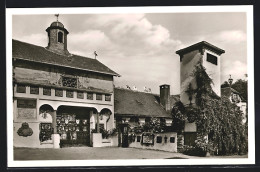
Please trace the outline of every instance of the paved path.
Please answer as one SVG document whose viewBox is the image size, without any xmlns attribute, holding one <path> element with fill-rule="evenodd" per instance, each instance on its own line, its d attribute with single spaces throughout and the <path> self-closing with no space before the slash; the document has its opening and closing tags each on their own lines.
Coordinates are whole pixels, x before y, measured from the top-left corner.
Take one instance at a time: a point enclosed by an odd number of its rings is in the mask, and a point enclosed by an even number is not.
<svg viewBox="0 0 260 172">
<path fill-rule="evenodd" d="M 160 151 L 131 148 L 109 147 L 96 148 L 90 147 L 69 147 L 65 148 L 58 149 L 48 148 L 14 148 L 14 160 L 102 160 L 109 159 L 113 160 L 120 159 L 188 159 L 193 158 L 191 159 L 198 158 L 224 158 L 222 157 L 199 157 L 189 156 L 179 153 L 175 153 Z M 237 156 L 237 158 L 244 158 L 244 156 Z M 234 156 L 229 158 L 235 158 Z"/>
</svg>

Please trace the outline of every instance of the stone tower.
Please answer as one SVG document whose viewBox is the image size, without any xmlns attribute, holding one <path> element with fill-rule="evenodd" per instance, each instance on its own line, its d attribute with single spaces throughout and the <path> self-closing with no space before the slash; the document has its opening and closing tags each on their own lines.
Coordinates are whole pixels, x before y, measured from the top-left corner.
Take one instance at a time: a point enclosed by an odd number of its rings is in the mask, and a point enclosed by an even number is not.
<svg viewBox="0 0 260 172">
<path fill-rule="evenodd" d="M 70 54 L 67 49 L 67 35 L 70 33 L 65 29 L 63 24 L 57 20 L 58 21 L 54 21 L 56 22 L 51 23 L 50 27 L 47 28 L 46 31 L 48 34 L 48 45 L 46 48 L 49 50 L 58 54 L 66 55 L 70 55 Z"/>
<path fill-rule="evenodd" d="M 180 78 L 181 88 L 180 99 L 183 104 L 186 105 L 190 103 L 190 100 L 188 95 L 186 92 L 190 82 L 193 89 L 196 89 L 196 83 L 195 78 L 191 75 L 194 70 L 195 65 L 201 60 L 203 65 L 206 69 L 207 74 L 210 76 L 213 81 L 214 84 L 212 86 L 214 92 L 215 92 L 219 97 L 221 93 L 220 72 L 220 57 L 225 51 L 205 41 L 201 41 L 203 42 L 200 42 L 180 50 L 176 51 L 176 52 L 180 57 Z M 194 94 L 191 100 L 191 103 L 195 103 L 195 99 Z"/>
</svg>

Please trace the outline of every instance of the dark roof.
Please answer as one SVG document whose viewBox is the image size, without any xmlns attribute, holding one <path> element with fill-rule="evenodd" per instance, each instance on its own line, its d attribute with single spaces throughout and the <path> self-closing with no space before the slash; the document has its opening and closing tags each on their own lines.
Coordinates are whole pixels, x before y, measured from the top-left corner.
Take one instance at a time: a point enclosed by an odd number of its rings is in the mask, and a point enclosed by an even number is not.
<svg viewBox="0 0 260 172">
<path fill-rule="evenodd" d="M 26 60 L 36 62 L 54 65 L 60 66 L 77 69 L 89 71 L 93 72 L 106 74 L 116 76 L 121 76 L 100 62 L 98 60 L 81 56 L 71 54 L 71 56 L 67 56 L 58 54 L 50 51 L 43 47 L 38 46 L 23 42 L 15 40 L 13 40 L 12 43 L 12 48 L 13 58 Z"/>
<path fill-rule="evenodd" d="M 176 54 L 179 54 L 181 57 L 184 53 L 185 54 L 194 50 L 201 49 L 201 48 L 205 48 L 210 50 L 214 52 L 219 55 L 221 55 L 221 54 L 226 52 L 224 50 L 217 47 L 205 41 L 200 41 L 202 42 L 197 43 L 185 48 L 181 49 L 177 51 L 176 50 Z"/>
<path fill-rule="evenodd" d="M 223 87 L 225 88 L 221 88 L 221 96 L 223 96 L 230 97 L 232 92 L 236 94 L 239 94 L 239 92 L 234 89 L 230 87 Z"/>
<path fill-rule="evenodd" d="M 123 116 L 121 115 L 128 116 L 151 117 L 159 117 L 172 118 L 171 114 L 166 112 L 162 105 L 157 101 L 160 99 L 159 96 L 151 93 L 140 92 L 127 89 L 118 88 L 114 88 L 114 96 L 115 102 L 114 107 L 115 115 L 118 116 Z M 171 100 L 174 101 L 178 99 L 178 96 L 171 96 Z"/>
<path fill-rule="evenodd" d="M 243 102 L 245 101 L 244 97 L 242 97 L 240 93 L 234 89 L 230 87 L 223 87 L 225 88 L 221 88 L 221 96 L 230 97 L 231 95 L 231 93 L 238 94 Z"/>
</svg>

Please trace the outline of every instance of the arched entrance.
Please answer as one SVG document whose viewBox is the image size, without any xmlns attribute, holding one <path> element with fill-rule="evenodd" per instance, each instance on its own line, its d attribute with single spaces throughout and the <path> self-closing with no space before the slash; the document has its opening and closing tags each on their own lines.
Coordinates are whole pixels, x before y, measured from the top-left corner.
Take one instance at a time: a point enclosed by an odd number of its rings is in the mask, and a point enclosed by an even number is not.
<svg viewBox="0 0 260 172">
<path fill-rule="evenodd" d="M 60 145 L 61 147 L 68 146 L 82 146 L 80 145 L 90 146 L 90 114 L 96 109 L 92 108 L 84 107 L 64 106 L 59 106 L 57 110 L 57 117 L 56 122 L 57 120 L 57 133 L 60 134 Z"/>
<path fill-rule="evenodd" d="M 53 114 L 54 110 L 53 107 L 47 104 L 43 104 L 45 105 L 40 106 L 39 111 L 39 120 L 40 122 L 39 127 L 40 131 L 39 134 L 39 138 L 41 143 L 52 143 L 52 135 L 54 131 L 55 123 L 55 121 L 53 121 Z"/>
</svg>

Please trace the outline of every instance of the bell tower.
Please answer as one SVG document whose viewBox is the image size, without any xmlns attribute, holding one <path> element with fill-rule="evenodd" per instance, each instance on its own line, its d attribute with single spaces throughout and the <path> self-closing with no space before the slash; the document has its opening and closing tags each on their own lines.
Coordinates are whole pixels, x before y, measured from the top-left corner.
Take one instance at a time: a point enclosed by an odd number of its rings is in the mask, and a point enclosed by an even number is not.
<svg viewBox="0 0 260 172">
<path fill-rule="evenodd" d="M 181 102 L 185 105 L 192 103 L 193 104 L 195 103 L 195 99 L 194 95 L 190 98 L 187 92 L 187 88 L 190 87 L 193 89 L 196 89 L 196 79 L 193 77 L 191 75 L 195 68 L 195 66 L 200 60 L 205 68 L 207 73 L 211 78 L 212 79 L 214 84 L 212 86 L 213 91 L 214 91 L 219 97 L 221 93 L 220 90 L 221 88 L 220 77 L 221 70 L 220 65 L 221 54 L 225 53 L 225 51 L 205 41 L 204 41 L 197 43 L 183 49 L 176 51 L 176 52 L 180 57 L 180 69 L 181 89 L 180 98 Z"/>
<path fill-rule="evenodd" d="M 48 34 L 48 45 L 46 48 L 51 51 L 58 54 L 65 55 L 70 55 L 69 51 L 67 49 L 67 36 L 69 33 L 62 23 L 58 21 L 58 16 L 60 15 L 56 14 L 58 15 L 54 15 L 57 17 L 57 21 L 51 23 L 50 27 L 47 28 L 46 31 Z"/>
</svg>

